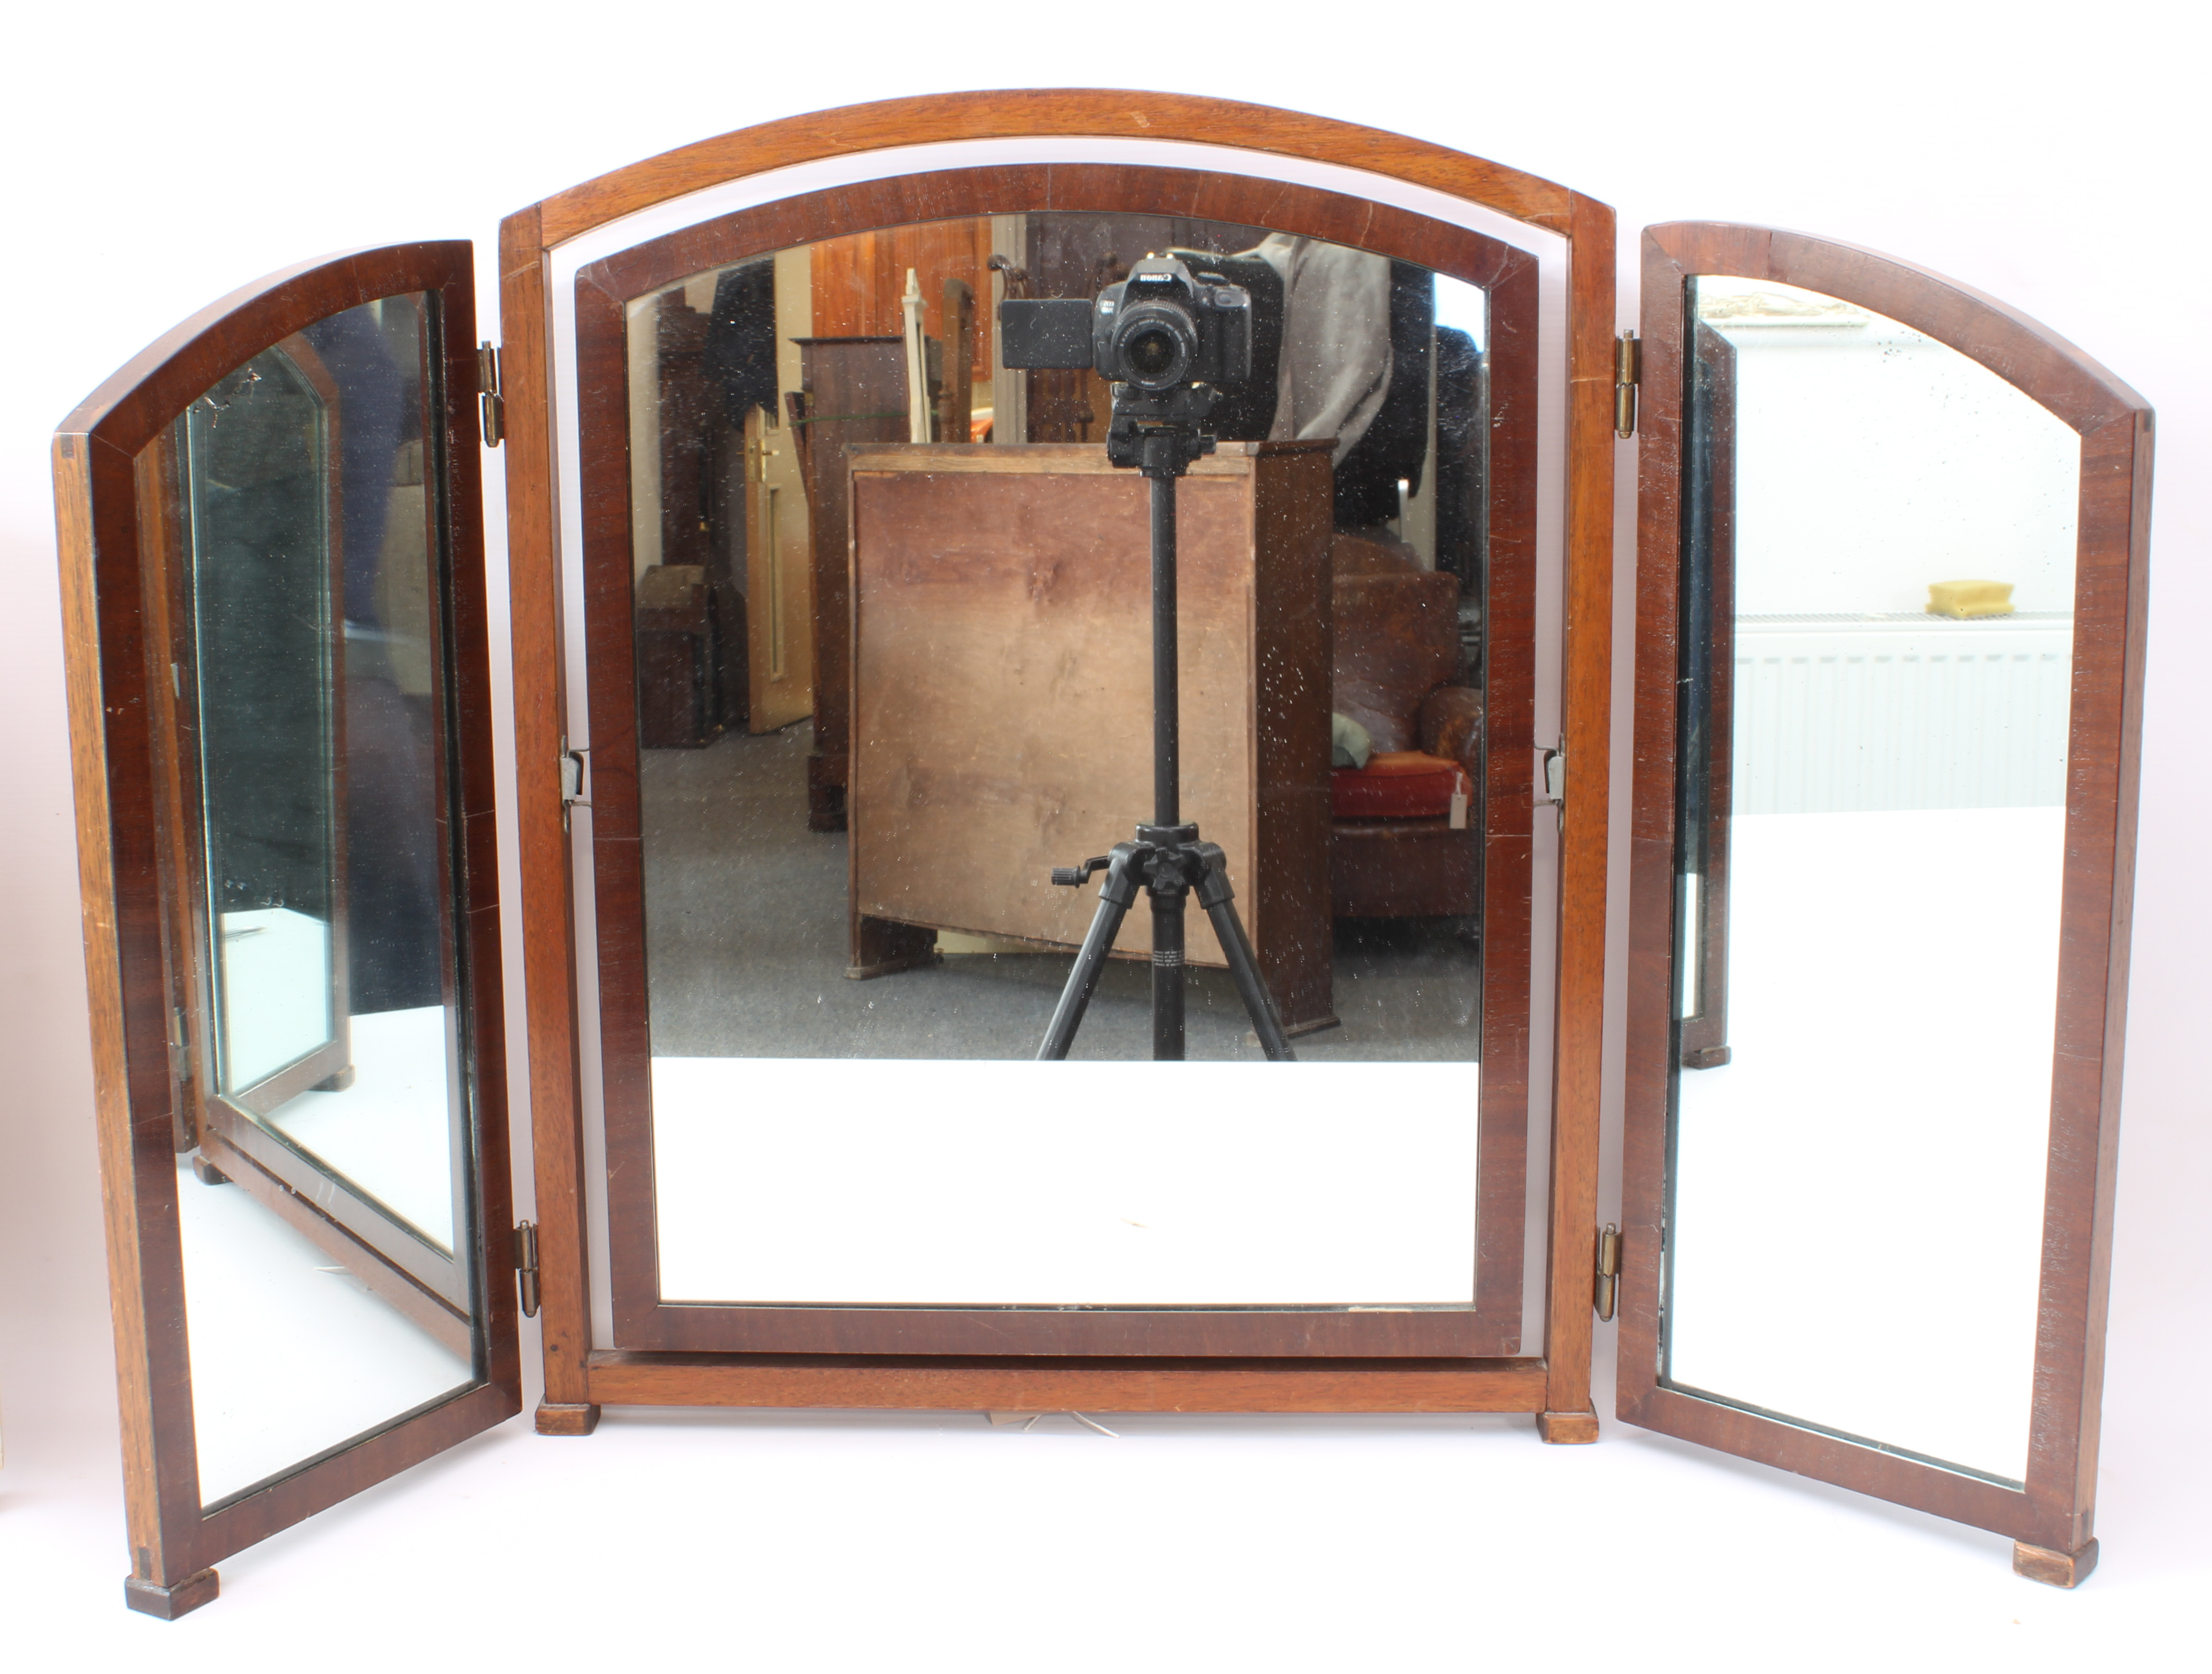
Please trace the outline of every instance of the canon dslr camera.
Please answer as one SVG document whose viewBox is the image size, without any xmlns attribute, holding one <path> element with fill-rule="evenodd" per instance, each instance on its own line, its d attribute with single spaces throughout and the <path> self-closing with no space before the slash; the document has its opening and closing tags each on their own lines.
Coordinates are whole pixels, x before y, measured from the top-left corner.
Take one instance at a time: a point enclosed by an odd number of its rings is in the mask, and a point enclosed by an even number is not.
<svg viewBox="0 0 2212 1674">
<path fill-rule="evenodd" d="M 1000 304 L 1001 361 L 1008 368 L 1092 368 L 1109 381 L 1154 395 L 1199 383 L 1218 387 L 1241 383 L 1250 376 L 1252 336 L 1249 293 L 1212 275 L 1195 274 L 1181 258 L 1152 255 L 1133 264 L 1125 280 L 1103 288 L 1095 299 L 1007 300 Z"/>
</svg>

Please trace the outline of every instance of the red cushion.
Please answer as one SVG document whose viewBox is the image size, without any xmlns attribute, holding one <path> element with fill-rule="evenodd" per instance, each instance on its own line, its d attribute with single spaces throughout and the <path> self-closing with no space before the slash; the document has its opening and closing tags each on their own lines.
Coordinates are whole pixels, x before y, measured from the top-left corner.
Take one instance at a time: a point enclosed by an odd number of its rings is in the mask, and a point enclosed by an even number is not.
<svg viewBox="0 0 2212 1674">
<path fill-rule="evenodd" d="M 1472 799 L 1472 780 L 1462 767 L 1453 761 L 1415 750 L 1374 753 L 1364 769 L 1337 768 L 1332 771 L 1332 810 L 1337 818 L 1405 818 L 1448 816 L 1455 791 Z"/>
</svg>

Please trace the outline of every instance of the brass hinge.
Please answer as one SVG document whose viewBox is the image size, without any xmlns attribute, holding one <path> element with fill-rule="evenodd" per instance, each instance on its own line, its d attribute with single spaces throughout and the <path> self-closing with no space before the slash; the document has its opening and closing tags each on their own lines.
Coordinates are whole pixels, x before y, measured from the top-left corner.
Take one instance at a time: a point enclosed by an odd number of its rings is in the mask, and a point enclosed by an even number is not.
<svg viewBox="0 0 2212 1674">
<path fill-rule="evenodd" d="M 1596 1269 L 1594 1303 L 1600 1321 L 1610 1322 L 1614 1318 L 1620 1262 L 1621 1240 L 1617 1223 L 1608 1223 L 1597 1234 Z"/>
<path fill-rule="evenodd" d="M 481 425 L 484 446 L 495 448 L 501 445 L 504 435 L 504 406 L 501 384 L 500 352 L 489 340 L 481 343 L 477 354 Z"/>
<path fill-rule="evenodd" d="M 537 1229 L 533 1222 L 524 1221 L 515 1228 L 515 1253 L 521 1312 L 525 1317 L 534 1317 L 538 1313 L 540 1300 Z"/>
<path fill-rule="evenodd" d="M 1615 426 L 1617 437 L 1626 440 L 1636 434 L 1638 410 L 1638 391 L 1641 373 L 1641 345 L 1633 330 L 1621 331 L 1615 344 Z"/>
</svg>

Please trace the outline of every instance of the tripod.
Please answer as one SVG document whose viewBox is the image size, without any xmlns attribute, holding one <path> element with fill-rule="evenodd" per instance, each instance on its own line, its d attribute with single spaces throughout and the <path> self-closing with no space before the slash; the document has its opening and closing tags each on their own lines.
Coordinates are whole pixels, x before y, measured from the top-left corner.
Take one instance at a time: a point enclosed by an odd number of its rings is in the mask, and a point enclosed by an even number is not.
<svg viewBox="0 0 2212 1674">
<path fill-rule="evenodd" d="M 1271 1061 L 1291 1061 L 1292 1052 L 1235 908 L 1222 848 L 1200 840 L 1197 825 L 1182 822 L 1179 810 L 1179 710 L 1176 584 L 1176 483 L 1194 458 L 1213 451 L 1215 440 L 1205 423 L 1215 391 L 1200 384 L 1154 393 L 1116 383 L 1107 446 L 1112 464 L 1136 467 L 1151 482 L 1151 572 L 1153 644 L 1154 820 L 1137 827 L 1135 839 L 1070 868 L 1054 868 L 1052 882 L 1076 888 L 1103 870 L 1098 907 L 1047 1030 L 1039 1060 L 1065 1059 L 1127 912 L 1141 888 L 1150 897 L 1152 917 L 1152 1010 L 1154 1060 L 1181 1061 L 1185 1056 L 1185 905 L 1192 892 L 1207 913 L 1265 1055 Z"/>
</svg>

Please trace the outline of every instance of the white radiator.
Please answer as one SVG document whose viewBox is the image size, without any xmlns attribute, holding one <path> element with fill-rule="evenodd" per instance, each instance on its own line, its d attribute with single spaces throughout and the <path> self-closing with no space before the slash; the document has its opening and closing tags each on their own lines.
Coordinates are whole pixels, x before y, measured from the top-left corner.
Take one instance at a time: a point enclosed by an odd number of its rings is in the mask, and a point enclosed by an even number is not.
<svg viewBox="0 0 2212 1674">
<path fill-rule="evenodd" d="M 1964 622 L 1915 615 L 1744 616 L 1735 622 L 1733 812 L 1738 815 L 2055 805 L 2063 803 L 2069 701 L 2072 618 L 2068 614 L 2023 615 Z"/>
</svg>

